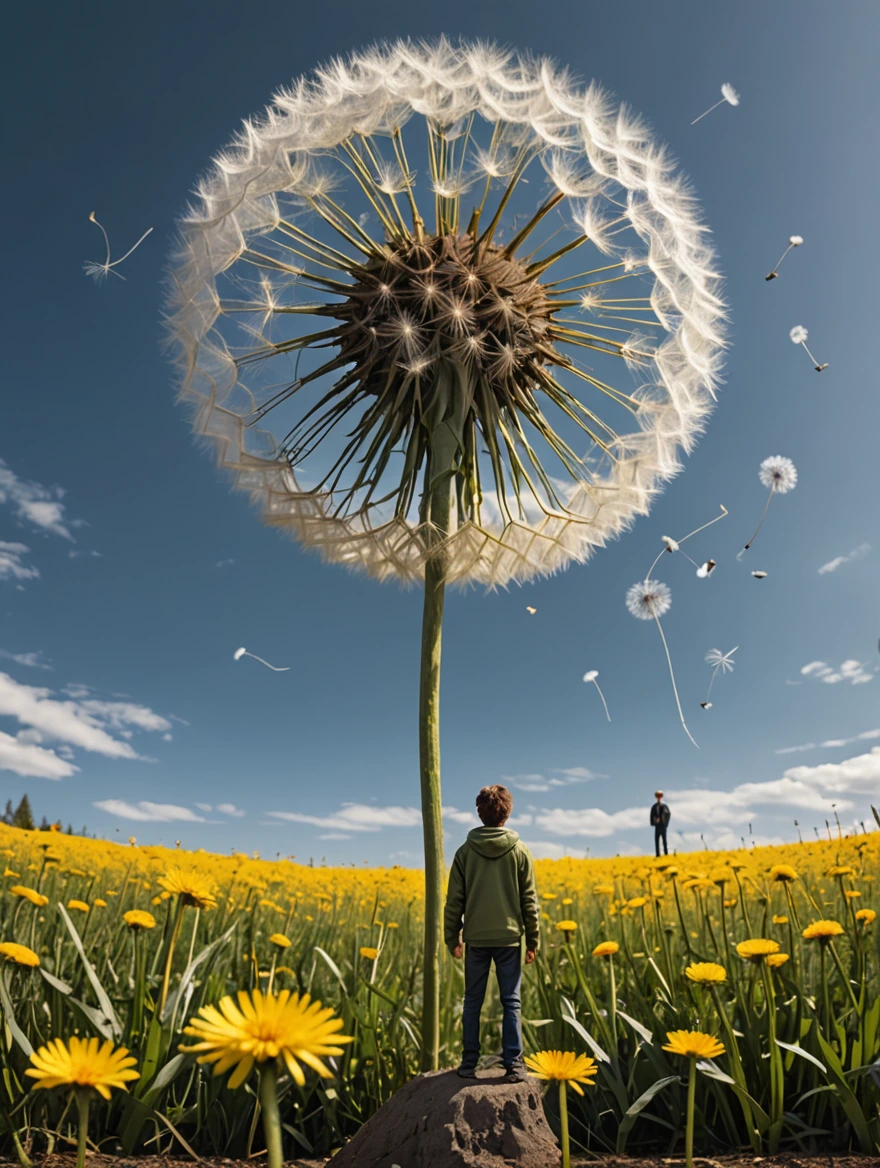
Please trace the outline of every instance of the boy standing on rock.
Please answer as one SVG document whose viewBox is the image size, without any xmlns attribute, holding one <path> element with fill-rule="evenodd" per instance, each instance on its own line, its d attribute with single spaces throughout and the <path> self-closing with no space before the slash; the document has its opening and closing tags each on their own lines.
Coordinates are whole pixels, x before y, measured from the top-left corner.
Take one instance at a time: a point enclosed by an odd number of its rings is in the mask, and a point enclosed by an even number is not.
<svg viewBox="0 0 880 1168">
<path fill-rule="evenodd" d="M 533 963 L 539 942 L 539 913 L 532 858 L 517 833 L 504 827 L 513 807 L 512 795 L 504 786 L 494 785 L 480 789 L 475 806 L 483 826 L 470 830 L 465 843 L 456 853 L 449 876 L 445 915 L 445 941 L 453 957 L 462 958 L 462 938 L 465 945 L 465 994 L 463 1012 L 463 1054 L 458 1076 L 474 1079 L 480 1055 L 480 1016 L 491 966 L 494 962 L 503 1012 L 502 1041 L 505 1082 L 522 1082 L 528 1077 L 522 1060 L 521 1005 L 522 940 L 525 935 L 525 965 Z"/>
</svg>

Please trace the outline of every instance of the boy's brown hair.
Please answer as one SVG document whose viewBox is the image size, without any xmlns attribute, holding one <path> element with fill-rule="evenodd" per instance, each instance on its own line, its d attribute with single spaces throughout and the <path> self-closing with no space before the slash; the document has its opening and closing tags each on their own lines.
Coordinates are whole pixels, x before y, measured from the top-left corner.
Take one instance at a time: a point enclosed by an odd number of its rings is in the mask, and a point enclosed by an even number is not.
<svg viewBox="0 0 880 1168">
<path fill-rule="evenodd" d="M 509 790 L 502 785 L 495 784 L 481 789 L 476 799 L 476 808 L 480 819 L 485 826 L 495 827 L 500 826 L 509 818 L 513 807 L 513 798 Z"/>
</svg>

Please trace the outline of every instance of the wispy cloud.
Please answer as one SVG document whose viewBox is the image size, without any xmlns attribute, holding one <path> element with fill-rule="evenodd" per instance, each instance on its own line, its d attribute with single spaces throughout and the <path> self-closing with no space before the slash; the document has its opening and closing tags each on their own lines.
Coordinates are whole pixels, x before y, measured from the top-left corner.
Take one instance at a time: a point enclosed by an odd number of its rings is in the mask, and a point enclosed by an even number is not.
<svg viewBox="0 0 880 1168">
<path fill-rule="evenodd" d="M 65 518 L 64 491 L 61 487 L 46 487 L 39 483 L 19 478 L 4 460 L 0 459 L 0 504 L 8 504 L 19 520 L 45 532 L 54 534 L 75 543 L 70 527 L 79 525 L 82 521 L 71 521 Z"/>
<path fill-rule="evenodd" d="M 24 556 L 29 554 L 30 548 L 22 543 L 14 542 L 8 542 L 0 540 L 0 580 L 13 580 L 17 581 L 37 579 L 40 574 L 37 568 L 24 562 Z"/>
<path fill-rule="evenodd" d="M 306 824 L 332 831 L 361 832 L 376 832 L 389 827 L 415 827 L 421 825 L 421 812 L 413 807 L 391 806 L 383 807 L 345 802 L 338 811 L 328 816 L 315 816 L 297 812 L 272 811 L 268 812 L 269 817 L 279 820 Z"/>
<path fill-rule="evenodd" d="M 0 649 L 0 658 L 10 660 L 24 667 L 35 668 L 43 670 L 51 671 L 53 666 L 42 661 L 42 651 L 19 653 L 13 653 L 6 650 Z"/>
<path fill-rule="evenodd" d="M 69 777 L 80 769 L 58 752 L 46 749 L 24 737 L 27 732 L 21 732 L 16 738 L 0 731 L 0 769 L 12 772 L 24 777 L 33 777 L 57 780 Z"/>
<path fill-rule="evenodd" d="M 243 810 L 238 808 L 232 803 L 222 803 L 217 805 L 216 810 L 221 813 L 228 816 L 238 818 L 245 817 L 247 813 Z"/>
<path fill-rule="evenodd" d="M 774 752 L 779 755 L 804 752 L 820 749 L 840 748 L 860 741 L 876 739 L 880 738 L 880 729 L 873 729 L 851 737 L 835 739 L 830 739 L 817 743 L 811 742 L 790 747 L 778 749 Z"/>
<path fill-rule="evenodd" d="M 853 685 L 866 683 L 872 680 L 877 669 L 855 659 L 847 659 L 836 668 L 822 661 L 814 661 L 801 668 L 800 673 L 803 677 L 821 681 L 826 684 L 837 684 L 843 681 Z"/>
<path fill-rule="evenodd" d="M 826 574 L 836 572 L 840 567 L 864 556 L 871 550 L 871 545 L 866 542 L 863 542 L 847 554 L 838 556 L 824 564 L 818 568 L 818 574 Z"/>
<path fill-rule="evenodd" d="M 540 773 L 527 773 L 509 776 L 501 776 L 504 782 L 519 790 L 536 793 L 550 791 L 554 789 L 591 781 L 609 776 L 594 772 L 585 767 L 573 767 L 569 768 L 552 768 L 547 775 Z"/>
<path fill-rule="evenodd" d="M 234 558 L 226 558 L 216 562 L 216 568 L 222 568 L 228 566 L 234 565 L 236 561 Z"/>
<path fill-rule="evenodd" d="M 118 799 L 109 799 L 93 802 L 94 807 L 118 818 L 143 822 L 192 822 L 205 823 L 205 819 L 187 807 L 171 804 L 157 803 L 145 800 L 134 803 Z"/>
</svg>

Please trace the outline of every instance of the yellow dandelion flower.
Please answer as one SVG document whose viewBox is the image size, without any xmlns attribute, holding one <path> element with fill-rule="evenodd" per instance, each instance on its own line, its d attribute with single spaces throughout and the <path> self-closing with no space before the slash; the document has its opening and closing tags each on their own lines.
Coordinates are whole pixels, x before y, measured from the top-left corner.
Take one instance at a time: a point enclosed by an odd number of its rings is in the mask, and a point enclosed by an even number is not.
<svg viewBox="0 0 880 1168">
<path fill-rule="evenodd" d="M 67 908 L 75 910 L 80 912 L 87 913 L 90 911 L 90 906 L 86 903 L 77 899 L 72 899 L 67 903 Z"/>
<path fill-rule="evenodd" d="M 790 955 L 782 952 L 773 954 L 767 956 L 766 961 L 767 966 L 774 968 L 779 968 L 790 960 Z"/>
<path fill-rule="evenodd" d="M 541 899 L 546 901 L 553 900 L 557 899 L 557 893 L 545 893 L 541 895 Z"/>
<path fill-rule="evenodd" d="M 612 941 L 605 941 L 600 943 L 592 950 L 592 956 L 597 957 L 611 957 L 619 951 L 619 943 Z"/>
<path fill-rule="evenodd" d="M 862 894 L 859 890 L 845 890 L 844 894 L 846 899 L 851 899 L 860 898 Z"/>
<path fill-rule="evenodd" d="M 100 898 L 96 898 L 94 902 L 94 907 L 107 907 L 107 903 L 104 899 Z"/>
<path fill-rule="evenodd" d="M 713 1059 L 725 1052 L 725 1046 L 713 1036 L 699 1031 L 690 1031 L 678 1030 L 667 1033 L 668 1043 L 661 1048 L 665 1051 L 690 1058 Z"/>
<path fill-rule="evenodd" d="M 787 915 L 774 914 L 772 918 L 772 923 L 776 925 L 784 925 L 788 924 L 789 920 Z"/>
<path fill-rule="evenodd" d="M 210 909 L 216 907 L 217 901 L 210 884 L 205 878 L 193 872 L 187 872 L 180 868 L 171 867 L 166 874 L 158 879 L 158 883 L 167 893 L 180 896 L 183 905 L 205 909 Z"/>
<path fill-rule="evenodd" d="M 726 969 L 719 964 L 711 962 L 697 962 L 688 966 L 685 971 L 686 977 L 690 980 L 699 984 L 717 984 L 727 981 Z"/>
<path fill-rule="evenodd" d="M 274 933 L 268 938 L 270 943 L 276 946 L 280 949 L 287 949 L 291 944 L 290 940 L 284 934 L 278 933 Z"/>
<path fill-rule="evenodd" d="M 854 871 L 853 867 L 836 865 L 831 867 L 827 870 L 826 875 L 832 877 L 854 876 Z"/>
<path fill-rule="evenodd" d="M 735 907 L 738 902 L 737 897 L 732 897 L 724 899 L 723 903 L 726 908 L 730 908 Z"/>
<path fill-rule="evenodd" d="M 380 954 L 377 948 L 364 946 L 359 949 L 361 958 L 368 960 L 376 960 Z"/>
<path fill-rule="evenodd" d="M 333 1016 L 333 1010 L 305 995 L 283 990 L 276 996 L 254 991 L 225 996 L 216 1006 L 203 1006 L 183 1032 L 198 1040 L 192 1047 L 180 1046 L 182 1052 L 196 1053 L 200 1064 L 214 1064 L 214 1075 L 220 1075 L 234 1067 L 228 1086 L 235 1088 L 244 1083 L 254 1064 L 281 1058 L 296 1084 L 304 1087 L 305 1079 L 301 1063 L 305 1063 L 323 1078 L 332 1078 L 332 1073 L 321 1059 L 327 1056 L 341 1056 L 344 1052 L 341 1045 L 353 1041 L 352 1037 L 341 1035 L 342 1020 Z"/>
<path fill-rule="evenodd" d="M 614 895 L 614 889 L 613 885 L 605 883 L 595 884 L 593 888 L 593 893 L 597 895 Z"/>
<path fill-rule="evenodd" d="M 639 896 L 629 900 L 627 903 L 627 907 L 631 909 L 636 909 L 644 907 L 648 902 L 648 898 L 645 896 Z"/>
<path fill-rule="evenodd" d="M 682 887 L 687 890 L 706 890 L 715 886 L 713 881 L 707 878 L 697 877 L 684 881 Z"/>
<path fill-rule="evenodd" d="M 43 907 L 49 903 L 49 898 L 33 889 L 20 885 L 16 885 L 9 888 L 10 893 L 21 897 L 38 907 Z"/>
<path fill-rule="evenodd" d="M 844 934 L 844 929 L 837 921 L 829 920 L 820 920 L 808 926 L 803 930 L 802 935 L 805 940 L 817 939 L 824 943 L 830 942 L 833 937 Z"/>
<path fill-rule="evenodd" d="M 561 920 L 556 923 L 556 929 L 565 933 L 574 932 L 578 927 L 576 922 L 572 920 Z"/>
<path fill-rule="evenodd" d="M 573 898 L 569 897 L 566 897 L 561 900 L 561 904 L 564 906 L 568 906 L 574 903 Z"/>
<path fill-rule="evenodd" d="M 860 909 L 855 914 L 856 920 L 862 923 L 863 927 L 866 927 L 876 919 L 876 914 L 875 910 L 869 909 Z"/>
<path fill-rule="evenodd" d="M 150 913 L 143 910 L 133 909 L 123 913 L 123 919 L 130 929 L 153 929 L 156 925 L 156 921 L 154 916 Z"/>
<path fill-rule="evenodd" d="M 20 874 L 14 871 L 8 867 L 6 867 L 4 873 L 4 878 L 20 878 Z"/>
<path fill-rule="evenodd" d="M 33 1090 L 62 1086 L 92 1087 L 107 1101 L 111 1096 L 111 1088 L 127 1090 L 126 1083 L 139 1078 L 139 1073 L 132 1069 L 136 1061 L 123 1046 L 114 1050 L 112 1041 L 108 1039 L 100 1046 L 98 1038 L 81 1039 L 74 1035 L 67 1043 L 56 1037 L 30 1055 L 33 1066 L 24 1071 L 26 1075 L 35 1079 Z"/>
<path fill-rule="evenodd" d="M 2 942 L 0 946 L 0 954 L 7 960 L 23 966 L 32 967 L 37 967 L 41 964 L 38 955 L 28 947 L 12 942 Z"/>
<path fill-rule="evenodd" d="M 779 952 L 780 946 L 778 942 L 770 939 L 757 938 L 738 943 L 736 947 L 738 955 L 742 958 L 758 964 L 767 956 Z"/>
<path fill-rule="evenodd" d="M 584 1094 L 581 1085 L 593 1085 L 592 1081 L 598 1069 L 594 1058 L 582 1054 L 577 1055 L 573 1052 L 562 1052 L 553 1050 L 540 1052 L 532 1056 L 526 1056 L 524 1060 L 526 1065 L 537 1078 L 548 1081 L 559 1081 L 571 1084 L 572 1088 L 580 1095 Z"/>
<path fill-rule="evenodd" d="M 726 868 L 720 868 L 713 871 L 710 878 L 715 885 L 722 889 L 726 883 L 730 881 L 733 877 L 732 872 Z"/>
<path fill-rule="evenodd" d="M 792 866 L 783 864 L 771 866 L 769 874 L 772 881 L 776 882 L 787 883 L 798 879 L 798 873 Z"/>
<path fill-rule="evenodd" d="M 388 922 L 387 927 L 389 929 L 398 929 L 400 925 L 396 922 Z"/>
</svg>

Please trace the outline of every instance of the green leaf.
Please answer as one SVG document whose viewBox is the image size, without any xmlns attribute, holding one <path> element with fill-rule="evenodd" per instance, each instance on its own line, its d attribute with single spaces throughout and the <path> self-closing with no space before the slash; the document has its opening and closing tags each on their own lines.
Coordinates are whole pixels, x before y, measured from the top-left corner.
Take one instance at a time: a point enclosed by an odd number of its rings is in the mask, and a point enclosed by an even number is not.
<svg viewBox="0 0 880 1168">
<path fill-rule="evenodd" d="M 777 1038 L 776 1041 L 777 1046 L 799 1055 L 813 1064 L 827 1074 L 827 1068 L 813 1055 L 796 1044 L 790 1044 L 783 1042 Z"/>
<path fill-rule="evenodd" d="M 0 999 L 5 1017 L 6 1023 L 13 1038 L 25 1055 L 29 1058 L 34 1050 L 28 1039 L 18 1026 L 15 1018 L 5 973 L 0 974 Z"/>
<path fill-rule="evenodd" d="M 161 1020 L 164 1024 L 174 1017 L 178 1003 L 184 999 L 187 989 L 193 978 L 195 972 L 201 964 L 205 961 L 219 948 L 227 943 L 238 926 L 234 923 L 227 931 L 203 948 L 187 967 L 183 973 L 179 984 L 173 993 L 169 995 Z"/>
<path fill-rule="evenodd" d="M 651 1031 L 630 1016 L 618 1007 L 617 1012 L 618 1016 L 623 1018 L 644 1040 L 647 1044 L 653 1044 L 653 1036 Z"/>
<path fill-rule="evenodd" d="M 314 1152 L 313 1146 L 305 1136 L 290 1125 L 282 1122 L 281 1127 L 289 1133 L 304 1150 L 310 1154 Z"/>
<path fill-rule="evenodd" d="M 572 1026 L 581 1036 L 590 1048 L 596 1058 L 602 1063 L 611 1063 L 610 1057 L 607 1053 L 592 1037 L 577 1019 L 571 1016 L 563 1015 L 562 1020 Z"/>
<path fill-rule="evenodd" d="M 105 1039 L 114 1039 L 114 1033 L 109 1021 L 102 1011 L 85 1003 L 77 998 L 71 997 L 69 1001 L 80 1010 Z"/>
<path fill-rule="evenodd" d="M 339 981 L 344 993 L 348 996 L 348 989 L 343 976 L 339 968 L 326 951 L 318 946 L 314 946 L 315 951 L 322 957 Z"/>
<path fill-rule="evenodd" d="M 628 1107 L 618 1129 L 616 1151 L 618 1155 L 622 1155 L 625 1150 L 626 1139 L 638 1116 L 651 1100 L 662 1090 L 671 1083 L 680 1083 L 679 1075 L 672 1075 L 656 1081 L 632 1104 Z"/>
<path fill-rule="evenodd" d="M 833 1089 L 854 1130 L 862 1152 L 869 1154 L 877 1152 L 877 1146 L 871 1136 L 867 1119 L 854 1095 L 845 1080 L 841 1063 L 833 1049 L 826 1041 L 817 1028 L 816 1036 L 823 1054 L 828 1062 Z"/>
<path fill-rule="evenodd" d="M 112 1004 L 83 948 L 82 941 L 77 930 L 63 905 L 59 903 L 57 907 L 70 933 L 87 975 L 95 991 L 101 1009 L 109 1024 L 111 1032 L 108 1036 L 118 1040 L 122 1034 L 122 1027 L 117 1017 Z"/>
</svg>

